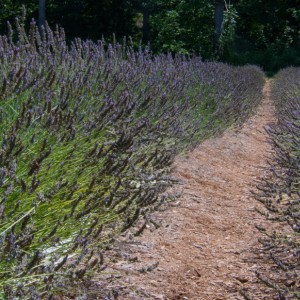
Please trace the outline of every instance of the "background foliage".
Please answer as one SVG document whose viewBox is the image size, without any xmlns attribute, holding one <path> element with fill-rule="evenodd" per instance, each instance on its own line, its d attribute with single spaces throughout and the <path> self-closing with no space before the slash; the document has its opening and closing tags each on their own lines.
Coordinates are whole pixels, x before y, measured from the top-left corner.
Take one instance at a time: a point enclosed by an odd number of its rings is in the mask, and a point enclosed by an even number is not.
<svg viewBox="0 0 300 300">
<path fill-rule="evenodd" d="M 299 65 L 300 62 L 298 54 L 300 50 L 300 0 L 293 0 L 281 1 L 280 0 L 272 1 L 268 0 L 264 1 L 238 0 L 235 5 L 238 12 L 237 25 L 235 44 L 235 55 L 231 59 L 232 62 L 257 64 L 263 67 L 268 71 L 274 72 L 283 67 L 293 65 Z"/>
</svg>

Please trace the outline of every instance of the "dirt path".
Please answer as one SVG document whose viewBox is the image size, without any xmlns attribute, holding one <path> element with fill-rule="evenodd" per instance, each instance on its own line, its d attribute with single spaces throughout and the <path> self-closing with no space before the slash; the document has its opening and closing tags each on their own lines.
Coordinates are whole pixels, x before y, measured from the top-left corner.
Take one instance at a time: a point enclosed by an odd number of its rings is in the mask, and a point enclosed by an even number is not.
<svg viewBox="0 0 300 300">
<path fill-rule="evenodd" d="M 264 99 L 255 116 L 248 120 L 239 132 L 228 131 L 221 137 L 208 140 L 187 156 L 177 158 L 175 165 L 175 174 L 184 184 L 176 187 L 181 195 L 173 207 L 165 211 L 156 213 L 155 217 L 162 225 L 159 229 L 153 232 L 146 230 L 144 234 L 123 251 L 137 263 L 130 263 L 124 260 L 120 261 L 113 266 L 114 270 L 123 270 L 126 274 L 120 278 L 120 289 L 124 295 L 117 299 L 185 299 L 201 300 L 244 299 L 239 295 L 238 288 L 252 284 L 256 281 L 254 271 L 257 267 L 256 263 L 247 259 L 250 249 L 258 246 L 257 240 L 260 235 L 253 225 L 261 222 L 262 218 L 254 211 L 257 203 L 251 195 L 251 191 L 255 186 L 255 181 L 261 176 L 271 154 L 271 147 L 267 141 L 267 136 L 263 128 L 275 120 L 273 107 L 270 100 L 270 87 L 267 81 L 264 91 Z M 137 270 L 142 266 L 155 267 L 157 261 L 159 266 L 150 272 L 142 272 Z"/>
</svg>

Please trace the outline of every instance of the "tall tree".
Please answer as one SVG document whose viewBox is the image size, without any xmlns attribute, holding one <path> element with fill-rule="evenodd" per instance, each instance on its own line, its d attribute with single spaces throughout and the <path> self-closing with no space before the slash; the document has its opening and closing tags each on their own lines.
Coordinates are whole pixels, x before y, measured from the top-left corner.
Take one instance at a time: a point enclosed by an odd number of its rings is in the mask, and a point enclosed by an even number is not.
<svg viewBox="0 0 300 300">
<path fill-rule="evenodd" d="M 150 13 L 149 8 L 145 2 L 142 8 L 143 20 L 143 29 L 142 40 L 144 44 L 147 44 L 149 41 L 149 21 Z"/>
<path fill-rule="evenodd" d="M 149 0 L 145 1 L 137 0 L 132 0 L 131 2 L 133 6 L 133 11 L 134 11 L 142 16 L 142 25 L 141 30 L 142 28 L 142 40 L 143 44 L 148 44 L 148 43 L 150 39 L 150 29 L 151 31 L 150 24 L 150 20 L 151 16 L 156 14 L 159 10 L 161 5 L 162 0 Z"/>
<path fill-rule="evenodd" d="M 224 0 L 215 0 L 215 43 L 217 44 L 223 31 L 224 13 L 225 4 Z"/>
<path fill-rule="evenodd" d="M 39 28 L 43 28 L 41 27 L 45 26 L 46 18 L 46 0 L 39 0 L 39 21 L 38 19 Z"/>
</svg>

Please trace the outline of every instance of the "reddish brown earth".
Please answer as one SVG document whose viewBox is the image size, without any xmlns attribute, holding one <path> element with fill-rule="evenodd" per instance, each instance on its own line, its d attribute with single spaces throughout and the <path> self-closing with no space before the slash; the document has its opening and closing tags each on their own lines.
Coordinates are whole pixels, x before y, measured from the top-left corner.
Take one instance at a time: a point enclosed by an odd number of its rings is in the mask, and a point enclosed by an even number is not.
<svg viewBox="0 0 300 300">
<path fill-rule="evenodd" d="M 257 281 L 254 271 L 258 268 L 259 251 L 260 247 L 258 240 L 260 234 L 254 226 L 266 221 L 254 210 L 258 203 L 251 194 L 258 179 L 263 175 L 268 158 L 272 157 L 272 151 L 264 128 L 275 121 L 274 110 L 270 97 L 270 85 L 267 81 L 264 91 L 264 99 L 255 116 L 248 120 L 240 130 L 228 130 L 220 137 L 207 140 L 186 156 L 178 157 L 175 163 L 174 175 L 183 182 L 172 189 L 179 195 L 168 209 L 155 213 L 153 219 L 161 225 L 157 230 L 147 229 L 141 237 L 135 238 L 130 242 L 117 244 L 119 259 L 110 263 L 106 273 L 111 286 L 115 291 L 115 299 L 174 299 L 207 300 L 244 299 L 239 293 L 240 288 L 256 287 Z M 273 299 L 257 297 L 254 299 Z"/>
</svg>

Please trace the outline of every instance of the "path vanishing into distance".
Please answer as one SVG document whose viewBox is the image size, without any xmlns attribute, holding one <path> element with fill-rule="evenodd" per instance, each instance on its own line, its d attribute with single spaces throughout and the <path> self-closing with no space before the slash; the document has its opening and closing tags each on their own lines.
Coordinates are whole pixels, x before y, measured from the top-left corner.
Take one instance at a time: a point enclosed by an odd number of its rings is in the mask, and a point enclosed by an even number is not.
<svg viewBox="0 0 300 300">
<path fill-rule="evenodd" d="M 116 253 L 120 255 L 117 261 L 109 264 L 107 273 L 111 280 L 107 287 L 113 287 L 119 299 L 185 299 L 202 300 L 245 299 L 238 293 L 241 288 L 254 287 L 257 283 L 255 272 L 258 267 L 260 245 L 258 241 L 260 234 L 254 226 L 266 221 L 254 210 L 259 204 L 251 194 L 258 180 L 263 174 L 268 161 L 272 156 L 272 149 L 264 128 L 275 122 L 274 108 L 270 96 L 270 82 L 267 80 L 264 90 L 264 98 L 256 114 L 244 124 L 240 131 L 228 130 L 220 137 L 208 139 L 187 155 L 178 157 L 175 162 L 174 175 L 182 182 L 171 189 L 179 196 L 168 209 L 154 213 L 153 220 L 161 226 L 156 230 L 146 229 L 143 235 L 126 243 L 118 242 Z"/>
</svg>

